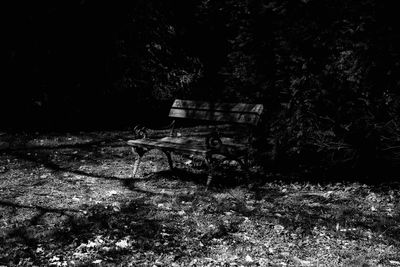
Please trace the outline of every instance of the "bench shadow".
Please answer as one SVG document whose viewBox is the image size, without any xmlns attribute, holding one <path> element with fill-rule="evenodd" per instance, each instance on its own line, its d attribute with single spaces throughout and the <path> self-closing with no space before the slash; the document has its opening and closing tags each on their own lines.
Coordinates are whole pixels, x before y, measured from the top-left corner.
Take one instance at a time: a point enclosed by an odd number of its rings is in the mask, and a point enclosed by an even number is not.
<svg viewBox="0 0 400 267">
<path fill-rule="evenodd" d="M 112 180 L 123 180 L 124 178 L 107 175 L 96 173 L 84 171 L 71 167 L 65 167 L 52 161 L 47 153 L 39 153 L 44 151 L 39 151 L 34 155 L 28 155 L 26 150 L 22 150 L 24 151 L 9 153 L 12 155 L 20 159 L 28 161 L 33 163 L 37 165 L 41 165 L 56 172 L 67 172 L 79 175 L 89 176 L 94 178 L 98 178 Z M 75 157 L 79 157 L 79 155 L 74 155 Z"/>
<path fill-rule="evenodd" d="M 58 151 L 59 147 L 57 146 L 53 149 L 47 148 L 43 150 L 41 149 L 29 149 L 10 151 L 8 154 L 15 157 L 49 169 L 56 173 L 68 172 L 76 175 L 80 175 L 100 179 L 119 181 L 131 190 L 141 191 L 135 187 L 136 182 L 154 181 L 162 179 L 173 181 L 179 181 L 184 183 L 191 182 L 197 185 L 205 186 L 207 179 L 208 172 L 207 167 L 203 165 L 199 167 L 189 167 L 176 161 L 177 167 L 172 170 L 167 169 L 148 174 L 144 177 L 138 178 L 133 178 L 130 176 L 115 176 L 93 171 L 80 169 L 73 164 L 81 165 L 78 163 L 83 160 L 87 163 L 97 164 L 105 159 L 112 159 L 114 158 L 128 162 L 125 163 L 132 167 L 134 160 L 129 158 L 132 153 L 127 148 L 123 155 L 111 155 L 103 153 L 97 153 L 97 149 L 110 148 L 109 146 L 98 147 L 77 145 L 77 146 L 66 146 L 62 148 L 68 148 L 79 149 L 78 153 L 74 153 L 73 151 L 64 153 L 65 157 L 73 163 L 67 164 L 54 161 L 51 157 L 52 152 Z M 212 184 L 210 186 L 209 190 L 219 190 L 225 188 L 231 188 L 240 185 L 242 181 L 243 172 L 237 170 L 226 168 L 221 168 L 214 175 Z M 164 157 L 158 160 L 164 161 Z M 88 158 L 89 153 L 93 153 Z"/>
<path fill-rule="evenodd" d="M 145 178 L 137 179 L 127 179 L 123 180 L 124 185 L 133 190 L 135 189 L 135 183 L 143 181 L 157 181 L 166 180 L 173 183 L 168 186 L 176 188 L 187 188 L 190 183 L 194 185 L 199 186 L 205 190 L 206 188 L 206 183 L 208 176 L 208 170 L 206 169 L 191 168 L 185 167 L 187 168 L 176 168 L 173 170 L 163 170 L 156 172 L 148 174 Z M 246 185 L 243 177 L 247 174 L 242 171 L 234 170 L 224 170 L 214 174 L 212 182 L 206 190 L 213 192 L 217 192 L 226 189 L 231 189 L 242 185 Z M 163 186 L 161 184 L 155 183 L 159 186 Z"/>
<path fill-rule="evenodd" d="M 81 212 L 81 211 L 76 209 L 56 208 L 48 207 L 33 205 L 25 205 L 17 203 L 11 202 L 13 201 L 1 200 L 0 198 L 0 206 L 12 207 L 13 208 L 18 208 L 35 209 L 45 213 L 48 212 L 63 214 L 67 214 L 67 212 Z"/>
</svg>

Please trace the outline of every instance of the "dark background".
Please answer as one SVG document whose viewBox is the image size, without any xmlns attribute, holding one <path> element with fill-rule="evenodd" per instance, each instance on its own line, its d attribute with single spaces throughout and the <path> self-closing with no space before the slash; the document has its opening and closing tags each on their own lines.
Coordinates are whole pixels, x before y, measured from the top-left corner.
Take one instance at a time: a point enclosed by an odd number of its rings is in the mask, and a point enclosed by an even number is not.
<svg viewBox="0 0 400 267">
<path fill-rule="evenodd" d="M 266 108 L 260 132 L 257 159 L 269 168 L 298 170 L 319 175 L 348 175 L 383 178 L 398 170 L 400 132 L 399 119 L 400 35 L 397 10 L 391 1 L 322 0 L 282 1 L 260 0 L 217 0 L 116 1 L 72 0 L 68 1 L 6 1 L 1 4 L 3 56 L 5 64 L 0 95 L 1 128 L 10 131 L 61 131 L 107 129 L 124 129 L 139 122 L 161 124 L 166 118 L 168 107 L 175 98 L 196 99 L 233 102 L 263 103 Z"/>
</svg>

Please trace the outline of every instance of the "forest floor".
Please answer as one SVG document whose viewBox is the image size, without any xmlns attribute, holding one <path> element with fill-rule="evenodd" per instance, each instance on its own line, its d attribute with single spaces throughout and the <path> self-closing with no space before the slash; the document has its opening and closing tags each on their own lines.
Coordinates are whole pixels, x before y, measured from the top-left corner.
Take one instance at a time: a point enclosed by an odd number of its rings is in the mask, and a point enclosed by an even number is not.
<svg viewBox="0 0 400 267">
<path fill-rule="evenodd" d="M 162 153 L 154 151 L 146 155 L 136 179 L 132 178 L 132 166 L 134 155 L 124 142 L 133 136 L 128 132 L 99 132 L 68 134 L 11 134 L 2 132 L 0 136 L 0 266 L 254 266 L 400 266 L 400 182 L 370 185 L 359 182 L 339 182 L 298 180 L 274 174 L 263 174 L 263 183 L 259 178 L 251 190 L 237 181 L 242 174 L 229 164 L 216 178 L 213 186 L 205 192 L 206 169 L 199 159 L 174 156 L 179 171 L 171 172 Z"/>
</svg>

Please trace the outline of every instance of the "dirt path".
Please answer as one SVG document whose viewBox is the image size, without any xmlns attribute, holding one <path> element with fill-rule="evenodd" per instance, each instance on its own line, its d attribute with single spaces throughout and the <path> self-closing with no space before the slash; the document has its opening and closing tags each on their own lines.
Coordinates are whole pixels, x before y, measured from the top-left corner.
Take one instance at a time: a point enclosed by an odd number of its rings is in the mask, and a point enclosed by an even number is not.
<svg viewBox="0 0 400 267">
<path fill-rule="evenodd" d="M 153 152 L 146 156 L 137 179 L 131 178 L 133 155 L 123 142 L 131 137 L 129 132 L 98 132 L 94 133 L 38 135 L 1 135 L 0 164 L 0 265 L 40 266 L 44 265 L 63 266 L 85 265 L 160 266 L 376 266 L 400 266 L 400 213 L 398 184 L 383 185 L 374 187 L 356 183 L 314 184 L 306 182 L 285 182 L 271 174 L 267 183 L 250 190 L 225 183 L 208 192 L 204 192 L 205 172 L 204 166 L 192 166 L 192 161 L 175 156 L 180 171 L 173 173 L 168 171 L 168 165 L 162 153 Z M 234 172 L 225 172 L 223 180 L 236 180 L 230 175 L 241 175 Z"/>
</svg>

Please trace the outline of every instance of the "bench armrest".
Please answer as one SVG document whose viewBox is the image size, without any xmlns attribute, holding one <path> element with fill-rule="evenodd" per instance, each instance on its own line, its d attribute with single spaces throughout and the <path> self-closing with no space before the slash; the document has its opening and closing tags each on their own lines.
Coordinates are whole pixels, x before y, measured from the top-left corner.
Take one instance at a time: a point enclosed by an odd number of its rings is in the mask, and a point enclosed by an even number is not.
<svg viewBox="0 0 400 267">
<path fill-rule="evenodd" d="M 146 138 L 149 136 L 149 132 L 153 131 L 162 130 L 170 130 L 170 134 L 172 137 L 174 129 L 175 121 L 172 121 L 170 124 L 163 126 L 155 128 L 150 128 L 146 126 L 139 124 L 134 126 L 133 131 L 136 140 L 137 139 L 141 139 Z"/>
<path fill-rule="evenodd" d="M 134 137 L 134 139 L 141 139 L 146 138 L 148 134 L 147 131 L 148 131 L 147 127 L 144 126 L 139 124 L 140 125 L 136 125 L 133 129 Z"/>
<path fill-rule="evenodd" d="M 220 149 L 222 146 L 222 141 L 220 137 L 220 134 L 216 131 L 214 131 L 210 133 L 206 136 L 206 147 L 209 149 Z"/>
</svg>

